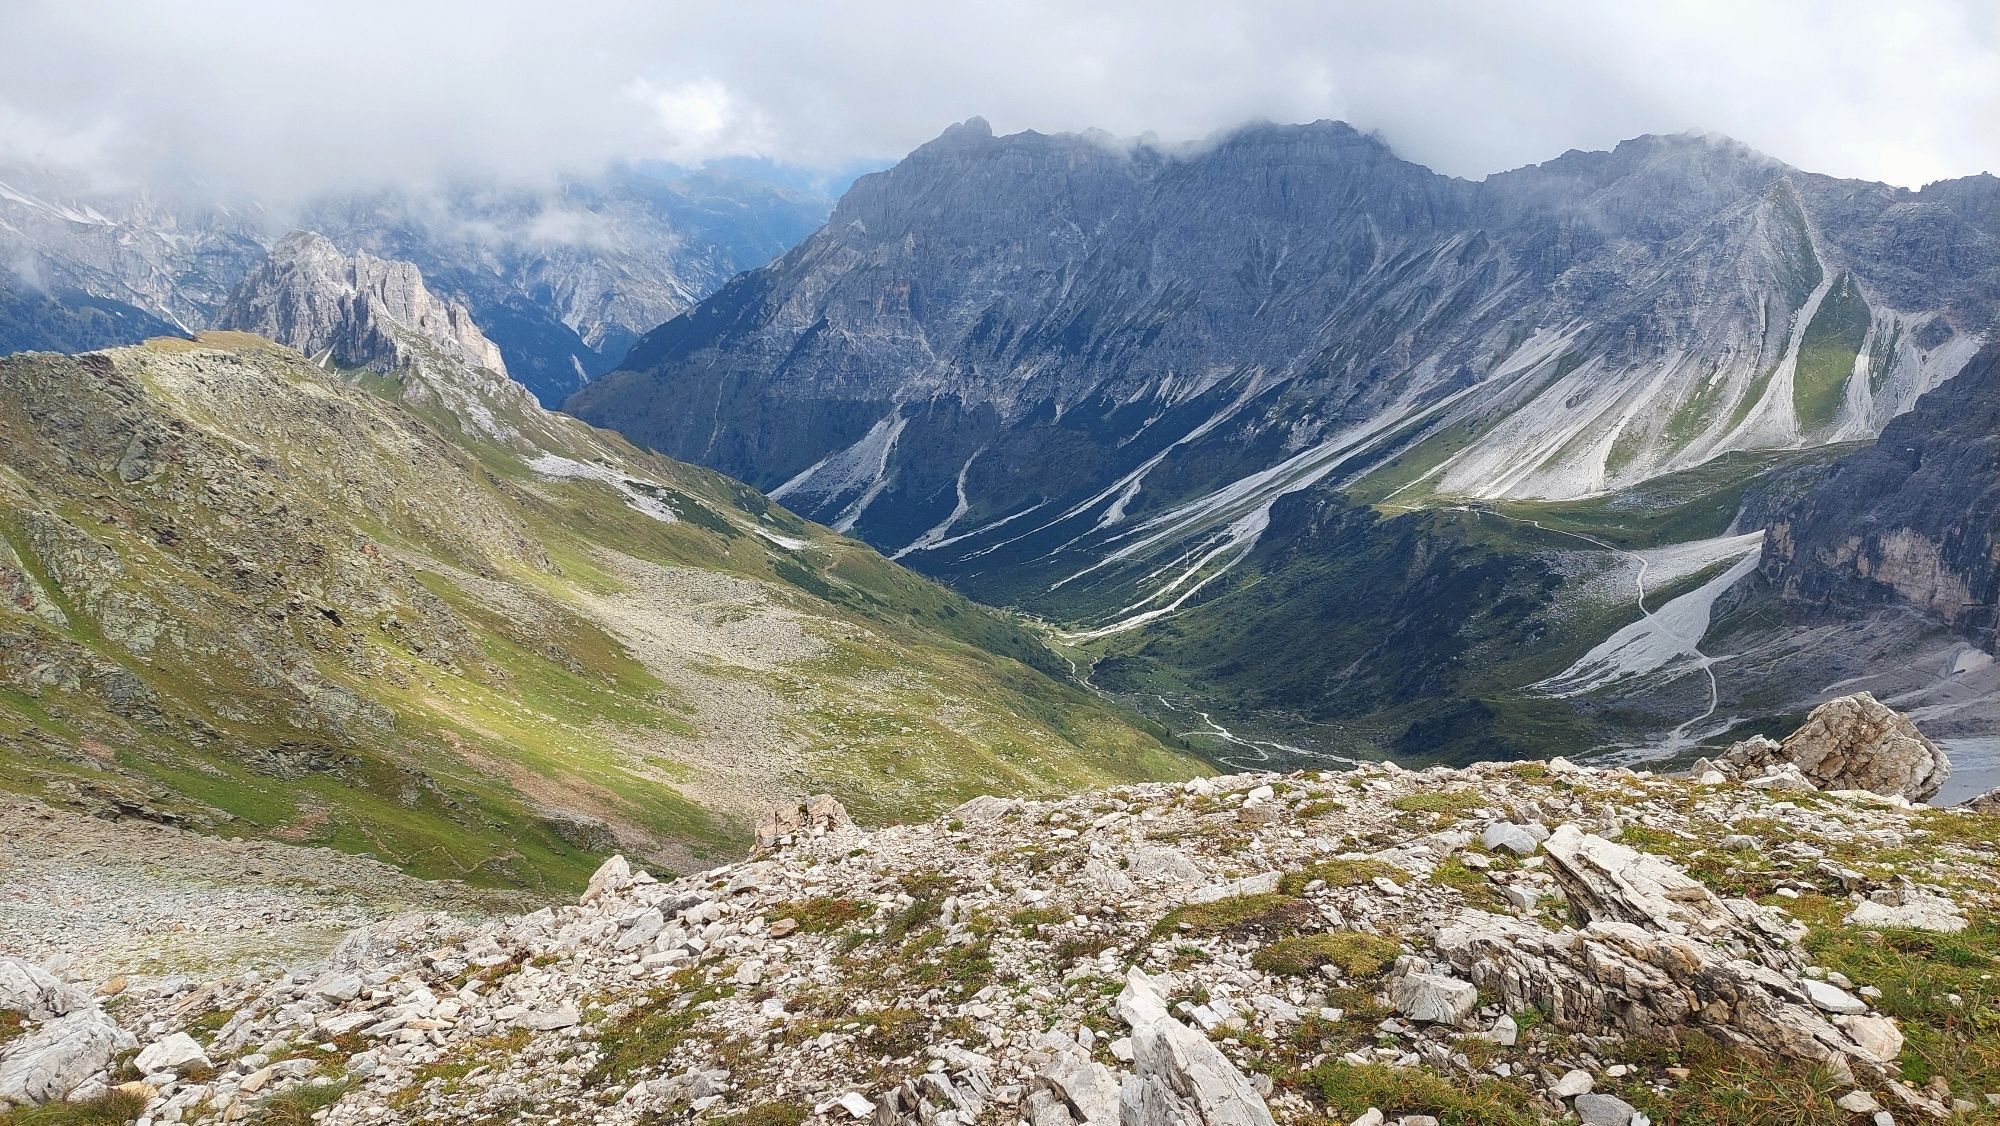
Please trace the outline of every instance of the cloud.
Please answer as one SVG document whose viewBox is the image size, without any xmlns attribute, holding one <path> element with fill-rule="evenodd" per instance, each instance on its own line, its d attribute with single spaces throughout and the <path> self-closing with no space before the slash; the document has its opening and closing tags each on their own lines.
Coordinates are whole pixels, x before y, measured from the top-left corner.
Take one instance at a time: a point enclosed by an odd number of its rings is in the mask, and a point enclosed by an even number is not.
<svg viewBox="0 0 2000 1126">
<path fill-rule="evenodd" d="M 623 160 L 707 161 L 751 156 L 820 170 L 898 156 L 954 121 L 981 113 L 1000 131 L 1091 129 L 1191 140 L 1249 119 L 1342 118 L 1383 135 L 1407 157 L 1472 177 L 1645 133 L 1701 128 L 1728 134 L 1802 168 L 1913 184 L 2000 166 L 2000 11 L 1988 0 L 1696 0 L 1628 5 L 1579 0 L 1406 0 L 1273 0 L 1226 5 L 1203 0 L 1001 0 L 977 5 L 923 0 L 849 0 L 841 5 L 663 0 L 352 0 L 336 5 L 243 0 L 12 0 L 0 56 L 0 154 L 127 176 L 173 175 L 268 196 L 330 187 L 407 184 L 476 171 L 526 179 Z"/>
<path fill-rule="evenodd" d="M 661 134 L 650 155 L 672 162 L 698 164 L 724 157 L 770 157 L 775 144 L 764 112 L 745 106 L 729 88 L 710 77 L 663 88 L 641 77 L 628 84 L 625 93 L 653 111 Z"/>
</svg>

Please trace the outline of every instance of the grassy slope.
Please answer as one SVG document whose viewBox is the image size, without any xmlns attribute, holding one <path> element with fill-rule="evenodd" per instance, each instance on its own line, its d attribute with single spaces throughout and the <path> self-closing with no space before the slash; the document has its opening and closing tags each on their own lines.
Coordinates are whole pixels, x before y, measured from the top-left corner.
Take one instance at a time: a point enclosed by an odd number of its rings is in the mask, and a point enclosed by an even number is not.
<svg viewBox="0 0 2000 1126">
<path fill-rule="evenodd" d="M 826 642 L 817 655 L 764 677 L 793 712 L 778 727 L 795 752 L 783 789 L 831 789 L 873 819 L 929 812 L 977 791 L 1045 791 L 1195 770 L 1194 763 L 1084 690 L 1049 676 L 1066 668 L 1019 625 L 892 565 L 865 547 L 804 523 L 734 481 L 648 455 L 572 421 L 506 401 L 494 412 L 523 438 L 470 438 L 458 415 L 432 399 L 409 400 L 395 377 L 334 378 L 263 342 L 222 336 L 114 352 L 115 375 L 40 355 L 0 365 L 0 531 L 69 623 L 63 627 L 0 611 L 0 630 L 29 661 L 0 662 L 0 786 L 62 801 L 139 804 L 235 835 L 267 834 L 374 854 L 419 874 L 534 886 L 574 886 L 613 841 L 689 860 L 734 852 L 747 829 L 681 793 L 692 768 L 661 747 L 706 745 L 700 701 L 639 659 L 591 606 L 621 595 L 617 556 L 728 577 Z M 538 478 L 522 461 L 537 448 L 622 468 L 681 517 L 668 524 L 639 513 L 605 481 Z M 115 561 L 103 575 L 43 564 L 30 528 L 40 512 L 58 516 Z M 126 428 L 53 453 L 50 396 L 71 397 Z M 137 472 L 121 470 L 120 446 L 136 434 L 173 435 Z M 130 604 L 161 636 L 148 647 L 117 608 Z M 245 555 L 264 567 L 243 573 L 224 560 Z M 754 531 L 807 543 L 792 551 Z"/>
</svg>

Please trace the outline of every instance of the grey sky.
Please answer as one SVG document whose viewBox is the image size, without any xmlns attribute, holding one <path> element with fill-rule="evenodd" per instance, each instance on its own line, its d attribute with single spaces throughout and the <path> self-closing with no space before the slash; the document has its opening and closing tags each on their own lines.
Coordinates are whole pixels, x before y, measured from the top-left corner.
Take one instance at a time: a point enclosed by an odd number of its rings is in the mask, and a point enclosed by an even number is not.
<svg viewBox="0 0 2000 1126">
<path fill-rule="evenodd" d="M 631 157 L 690 162 L 741 154 L 824 168 L 899 155 L 956 120 L 981 113 L 1000 131 L 1096 128 L 1190 140 L 1254 117 L 1292 121 L 1334 116 L 1382 133 L 1404 156 L 1469 177 L 1644 133 L 1710 128 L 1807 169 L 1911 184 L 2000 167 L 2000 6 L 1989 0 L 1670 0 L 1648 4 L 1514 0 L 1307 0 L 1235 5 L 1177 0 L 778 3 L 587 0 L 345 0 L 341 4 L 254 0 L 6 0 L 0 74 L 0 152 L 125 176 L 151 176 L 160 165 L 264 195 L 475 170 L 530 177 Z"/>
</svg>

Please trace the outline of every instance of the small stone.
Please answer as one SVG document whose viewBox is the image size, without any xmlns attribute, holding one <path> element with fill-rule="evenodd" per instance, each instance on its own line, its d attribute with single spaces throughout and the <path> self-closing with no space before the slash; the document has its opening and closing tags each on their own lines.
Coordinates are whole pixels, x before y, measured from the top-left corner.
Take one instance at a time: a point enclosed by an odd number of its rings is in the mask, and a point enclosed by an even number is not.
<svg viewBox="0 0 2000 1126">
<path fill-rule="evenodd" d="M 1418 972 L 1411 972 L 1397 979 L 1391 986 L 1391 998 L 1399 1012 L 1413 1020 L 1430 1023 L 1456 1024 L 1466 1018 L 1477 1005 L 1477 989 L 1469 982 L 1443 975 Z"/>
<path fill-rule="evenodd" d="M 518 1022 L 522 1027 L 535 1031 L 552 1031 L 574 1026 L 580 1022 L 580 1013 L 571 1005 L 563 1005 L 553 1010 L 531 1012 L 519 1018 Z"/>
<path fill-rule="evenodd" d="M 849 1091 L 840 1096 L 836 1101 L 837 1105 L 848 1112 L 854 1119 L 866 1119 L 875 1113 L 875 1104 L 859 1092 Z"/>
<path fill-rule="evenodd" d="M 1353 1121 L 1349 1126 L 1384 1126 L 1385 1117 L 1382 1111 L 1378 1108 L 1371 1107 Z"/>
<path fill-rule="evenodd" d="M 1568 1099 L 1592 1092 L 1595 1081 L 1589 1072 L 1579 1069 L 1575 1069 L 1567 1072 L 1550 1087 L 1550 1094 L 1559 1099 Z"/>
<path fill-rule="evenodd" d="M 1577 1096 L 1573 1105 L 1583 1126 L 1630 1126 L 1636 1113 L 1636 1109 L 1621 1099 L 1606 1094 L 1587 1093 Z"/>
<path fill-rule="evenodd" d="M 1867 1006 L 1865 1002 L 1831 983 L 1812 979 L 1803 979 L 1801 984 L 1809 999 L 1818 1008 L 1825 1012 L 1837 1014 L 1858 1014 L 1866 1012 Z"/>
<path fill-rule="evenodd" d="M 1859 1114 L 1873 1114 L 1882 1108 L 1871 1093 L 1864 1090 L 1854 1090 L 1836 1100 L 1836 1106 L 1850 1113 Z"/>
</svg>

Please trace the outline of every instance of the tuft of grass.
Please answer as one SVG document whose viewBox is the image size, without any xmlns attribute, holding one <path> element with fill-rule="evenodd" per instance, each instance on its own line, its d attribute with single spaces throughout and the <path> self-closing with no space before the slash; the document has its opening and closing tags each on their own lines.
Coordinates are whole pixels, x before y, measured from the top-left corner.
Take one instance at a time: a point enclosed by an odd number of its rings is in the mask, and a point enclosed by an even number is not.
<svg viewBox="0 0 2000 1126">
<path fill-rule="evenodd" d="M 263 1098 L 252 1108 L 250 1121 L 260 1126 L 313 1126 L 315 1113 L 336 1104 L 354 1085 L 352 1080 L 322 1083 L 309 1082 Z"/>
<path fill-rule="evenodd" d="M 1343 977 L 1351 979 L 1371 978 L 1383 972 L 1402 952 L 1401 944 L 1382 936 L 1352 931 L 1330 931 L 1316 934 L 1288 936 L 1268 945 L 1253 955 L 1253 964 L 1259 971 L 1281 976 L 1304 976 L 1330 966 L 1336 968 Z"/>
<path fill-rule="evenodd" d="M 1420 1069 L 1330 1061 L 1304 1073 L 1302 1080 L 1308 1091 L 1345 1122 L 1375 1107 L 1393 1120 L 1399 1116 L 1425 1114 L 1436 1118 L 1445 1126 L 1531 1126 L 1539 1121 L 1526 1090 L 1516 1083 L 1490 1078 L 1477 1080 Z"/>
<path fill-rule="evenodd" d="M 733 994 L 734 986 L 701 980 L 698 968 L 690 967 L 675 973 L 668 987 L 653 993 L 650 998 L 600 1030 L 598 1038 L 601 1056 L 586 1078 L 593 1085 L 621 1086 L 642 1070 L 659 1065 L 686 1041 L 697 1036 L 705 1014 L 701 1005 Z"/>
<path fill-rule="evenodd" d="M 0 1121 L 13 1126 L 123 1126 L 136 1120 L 146 1105 L 145 1099 L 131 1093 L 112 1091 L 88 1100 L 15 1108 L 10 1111 L 0 1107 Z"/>
<path fill-rule="evenodd" d="M 823 934 L 836 932 L 871 917 L 875 911 L 873 905 L 863 901 L 842 897 L 820 896 L 786 903 L 773 908 L 769 914 L 775 918 L 790 918 L 797 922 L 801 933 L 810 934 Z"/>
<path fill-rule="evenodd" d="M 715 1126 L 800 1126 L 809 1116 L 809 1109 L 798 1104 L 783 1102 L 766 1102 L 753 1105 L 740 1111 L 710 1120 Z"/>
<path fill-rule="evenodd" d="M 1659 1050 L 1651 1063 L 1688 1068 L 1690 1074 L 1663 1094 L 1636 1082 L 1620 1091 L 1620 1095 L 1663 1126 L 1736 1126 L 1747 1122 L 1780 1126 L 1847 1126 L 1857 1119 L 1835 1105 L 1835 1100 L 1852 1088 L 1823 1067 L 1747 1056 L 1699 1034 L 1690 1034 L 1679 1048 Z"/>
<path fill-rule="evenodd" d="M 1433 883 L 1457 890 L 1471 906 L 1497 911 L 1504 910 L 1505 901 L 1491 881 L 1482 874 L 1467 867 L 1455 857 L 1441 862 L 1433 869 L 1430 878 Z"/>
<path fill-rule="evenodd" d="M 7 1042 L 24 1034 L 26 1030 L 26 1018 L 24 1014 L 12 1011 L 0 1010 L 0 1047 L 4 1047 Z"/>
<path fill-rule="evenodd" d="M 1185 905 L 1169 913 L 1155 926 L 1155 934 L 1162 935 L 1182 931 L 1196 935 L 1273 938 L 1310 928 L 1318 919 L 1318 913 L 1302 899 L 1277 892 L 1257 895 L 1234 897 L 1207 903 Z"/>
</svg>

